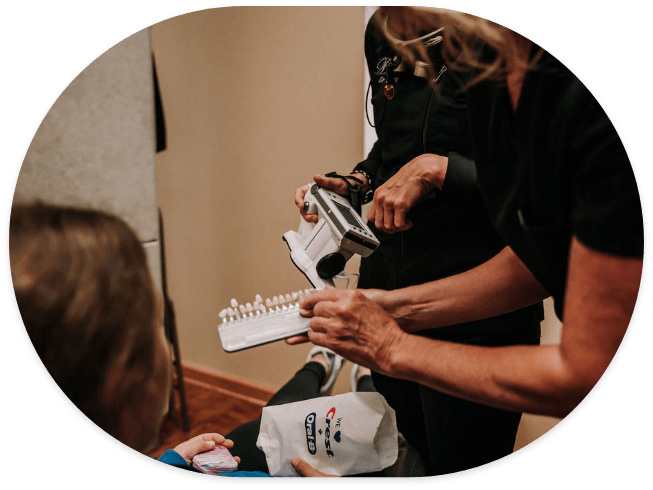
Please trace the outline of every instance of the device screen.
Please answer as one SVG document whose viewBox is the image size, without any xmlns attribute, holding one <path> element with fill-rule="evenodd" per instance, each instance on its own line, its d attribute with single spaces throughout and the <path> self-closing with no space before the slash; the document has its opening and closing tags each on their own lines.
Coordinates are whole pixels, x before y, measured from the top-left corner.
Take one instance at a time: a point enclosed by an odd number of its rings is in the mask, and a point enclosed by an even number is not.
<svg viewBox="0 0 653 490">
<path fill-rule="evenodd" d="M 346 221 L 351 225 L 360 228 L 362 228 L 361 222 L 351 210 L 351 209 L 335 201 L 331 201 L 336 205 L 338 209 L 345 218 Z"/>
</svg>

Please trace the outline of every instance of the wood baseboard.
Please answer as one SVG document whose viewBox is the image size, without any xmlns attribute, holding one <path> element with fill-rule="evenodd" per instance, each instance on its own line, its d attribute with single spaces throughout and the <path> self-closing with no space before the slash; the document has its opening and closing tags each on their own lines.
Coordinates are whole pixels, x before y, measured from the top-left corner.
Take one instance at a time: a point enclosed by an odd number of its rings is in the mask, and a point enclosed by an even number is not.
<svg viewBox="0 0 653 490">
<path fill-rule="evenodd" d="M 231 376 L 205 367 L 182 362 L 182 369 L 185 383 L 192 384 L 233 397 L 244 400 L 262 407 L 266 405 L 269 400 L 274 394 L 276 390 L 271 387 L 255 383 Z"/>
</svg>

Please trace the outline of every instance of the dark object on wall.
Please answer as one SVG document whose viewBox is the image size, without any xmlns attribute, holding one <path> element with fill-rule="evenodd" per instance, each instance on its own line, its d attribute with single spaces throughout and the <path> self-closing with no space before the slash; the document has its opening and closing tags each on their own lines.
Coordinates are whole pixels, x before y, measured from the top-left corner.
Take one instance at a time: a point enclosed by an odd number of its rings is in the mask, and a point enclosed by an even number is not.
<svg viewBox="0 0 653 490">
<path fill-rule="evenodd" d="M 170 395 L 168 417 L 172 419 L 175 415 L 175 398 L 174 393 L 176 389 L 179 393 L 180 405 L 182 421 L 182 426 L 185 432 L 190 430 L 186 399 L 184 381 L 176 327 L 176 321 L 173 304 L 169 296 L 167 286 L 167 276 L 165 260 L 164 232 L 162 215 L 159 208 L 159 220 L 161 271 L 161 287 L 164 304 L 164 325 L 166 336 L 171 345 L 173 357 L 172 360 L 176 376 L 176 380 Z"/>
<path fill-rule="evenodd" d="M 154 95 L 156 142 L 156 152 L 164 151 L 167 147 L 167 135 L 166 131 L 165 118 L 159 86 L 155 59 L 153 53 L 152 56 L 153 84 Z"/>
</svg>

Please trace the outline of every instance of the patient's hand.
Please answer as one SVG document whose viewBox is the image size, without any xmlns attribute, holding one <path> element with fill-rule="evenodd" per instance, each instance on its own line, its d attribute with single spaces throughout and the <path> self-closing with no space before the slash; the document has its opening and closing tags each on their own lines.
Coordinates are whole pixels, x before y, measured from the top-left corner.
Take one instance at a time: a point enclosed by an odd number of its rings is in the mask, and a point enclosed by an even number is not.
<svg viewBox="0 0 653 490">
<path fill-rule="evenodd" d="M 291 463 L 300 476 L 309 477 L 336 477 L 336 475 L 332 475 L 326 474 L 315 469 L 308 463 L 303 460 L 299 458 L 293 458 Z"/>
<path fill-rule="evenodd" d="M 195 437 L 175 447 L 174 450 L 190 464 L 193 457 L 199 453 L 211 450 L 218 444 L 228 448 L 233 448 L 234 442 L 217 433 L 207 433 Z M 234 456 L 235 460 L 240 464 L 240 457 Z"/>
</svg>

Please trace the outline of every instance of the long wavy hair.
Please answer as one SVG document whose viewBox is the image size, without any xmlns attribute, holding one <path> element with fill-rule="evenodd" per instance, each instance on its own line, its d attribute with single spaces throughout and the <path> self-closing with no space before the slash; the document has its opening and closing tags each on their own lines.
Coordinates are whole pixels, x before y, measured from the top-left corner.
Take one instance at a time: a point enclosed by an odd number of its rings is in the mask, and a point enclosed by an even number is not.
<svg viewBox="0 0 653 490">
<path fill-rule="evenodd" d="M 19 310 L 31 341 L 47 370 L 63 391 L 80 410 L 109 434 L 137 449 L 142 442 L 136 434 L 127 434 L 123 425 L 125 412 L 147 410 L 152 404 L 146 387 L 157 366 L 155 313 L 158 305 L 144 250 L 134 232 L 120 218 L 98 211 L 37 204 L 15 205 L 11 212 L 9 242 L 11 273 Z"/>
<path fill-rule="evenodd" d="M 412 7 L 380 7 L 379 27 L 402 57 L 414 62 L 418 59 L 427 60 L 428 56 L 424 43 L 415 41 L 426 33 L 441 30 L 442 54 L 448 68 L 466 71 L 471 69 L 473 74 L 468 85 L 472 85 L 483 80 L 504 82 L 508 73 L 513 70 L 526 71 L 534 69 L 537 65 L 539 55 L 529 59 L 528 53 L 522 49 L 524 38 L 517 33 L 505 27 L 485 19 L 473 15 L 445 9 Z"/>
</svg>

